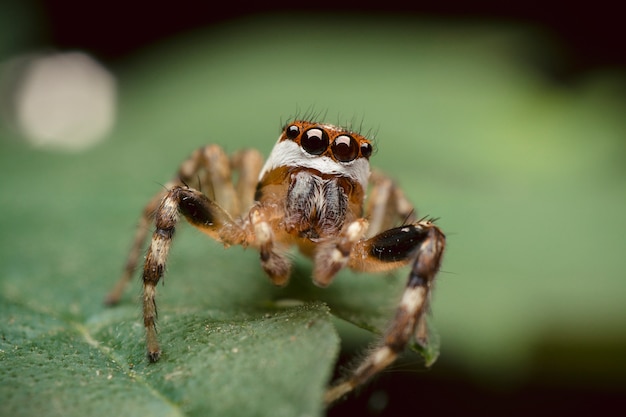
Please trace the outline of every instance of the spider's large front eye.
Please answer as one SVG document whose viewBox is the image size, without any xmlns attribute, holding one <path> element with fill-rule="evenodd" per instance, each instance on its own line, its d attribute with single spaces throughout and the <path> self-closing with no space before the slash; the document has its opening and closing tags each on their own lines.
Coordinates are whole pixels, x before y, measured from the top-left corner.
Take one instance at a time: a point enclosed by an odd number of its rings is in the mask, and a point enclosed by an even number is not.
<svg viewBox="0 0 626 417">
<path fill-rule="evenodd" d="M 346 135 L 341 135 L 336 138 L 333 142 L 331 149 L 333 154 L 338 161 L 343 162 L 348 162 L 354 160 L 358 155 L 359 147 L 355 139 L 350 136 Z"/>
<path fill-rule="evenodd" d="M 302 136 L 301 141 L 301 145 L 304 150 L 310 154 L 315 155 L 319 155 L 325 152 L 329 144 L 329 139 L 327 133 L 323 130 L 319 128 L 309 128 Z"/>
<path fill-rule="evenodd" d="M 293 140 L 294 139 L 299 135 L 300 131 L 299 127 L 295 125 L 289 125 L 285 130 L 286 137 Z"/>
</svg>

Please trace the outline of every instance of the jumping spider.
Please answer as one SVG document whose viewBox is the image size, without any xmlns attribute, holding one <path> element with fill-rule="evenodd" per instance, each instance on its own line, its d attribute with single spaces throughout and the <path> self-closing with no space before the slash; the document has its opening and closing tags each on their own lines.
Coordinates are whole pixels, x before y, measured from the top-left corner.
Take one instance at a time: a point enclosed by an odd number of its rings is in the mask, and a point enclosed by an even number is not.
<svg viewBox="0 0 626 417">
<path fill-rule="evenodd" d="M 431 220 L 417 220 L 414 208 L 389 178 L 380 172 L 370 172 L 369 160 L 373 149 L 371 141 L 360 134 L 333 125 L 297 120 L 285 126 L 265 165 L 259 152 L 251 149 L 241 151 L 228 157 L 220 147 L 211 145 L 196 150 L 180 167 L 176 176 L 145 206 L 123 275 L 106 299 L 109 304 L 117 303 L 137 264 L 150 223 L 156 223 L 143 268 L 143 311 L 148 357 L 153 363 L 159 359 L 161 352 L 155 327 L 156 313 L 155 288 L 163 274 L 175 228 L 181 214 L 192 225 L 225 245 L 252 246 L 259 250 L 261 265 L 275 286 L 285 286 L 289 279 L 292 264 L 285 252 L 294 245 L 313 260 L 312 282 L 322 287 L 328 286 L 340 269 L 347 267 L 356 271 L 387 271 L 411 264 L 406 286 L 394 318 L 379 345 L 369 353 L 349 376 L 333 384 L 326 393 L 325 402 L 329 404 L 368 380 L 391 364 L 413 338 L 418 344 L 425 345 L 427 336 L 426 317 L 430 295 L 445 246 L 445 235 Z M 369 185 L 370 189 L 367 205 L 363 203 Z M 233 173 L 237 174 L 236 184 L 231 181 Z"/>
</svg>

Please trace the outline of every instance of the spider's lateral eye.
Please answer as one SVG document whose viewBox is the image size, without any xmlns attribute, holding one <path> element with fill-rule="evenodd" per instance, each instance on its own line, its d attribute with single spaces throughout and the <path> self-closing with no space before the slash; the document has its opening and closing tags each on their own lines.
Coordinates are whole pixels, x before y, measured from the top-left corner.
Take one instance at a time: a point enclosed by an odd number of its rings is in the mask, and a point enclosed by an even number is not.
<svg viewBox="0 0 626 417">
<path fill-rule="evenodd" d="M 329 143 L 329 139 L 327 133 L 323 129 L 317 128 L 311 128 L 303 133 L 301 140 L 301 145 L 304 150 L 308 153 L 314 155 L 319 155 L 325 152 L 328 147 Z"/>
<path fill-rule="evenodd" d="M 361 155 L 366 158 L 368 158 L 371 156 L 372 152 L 372 145 L 369 143 L 363 143 L 361 146 Z"/>
<path fill-rule="evenodd" d="M 300 131 L 299 127 L 296 125 L 290 125 L 285 129 L 286 137 L 293 140 L 299 135 Z"/>
<path fill-rule="evenodd" d="M 346 135 L 339 135 L 333 142 L 331 149 L 333 154 L 338 161 L 343 162 L 348 162 L 354 160 L 358 156 L 359 148 L 356 140 L 350 136 Z"/>
</svg>

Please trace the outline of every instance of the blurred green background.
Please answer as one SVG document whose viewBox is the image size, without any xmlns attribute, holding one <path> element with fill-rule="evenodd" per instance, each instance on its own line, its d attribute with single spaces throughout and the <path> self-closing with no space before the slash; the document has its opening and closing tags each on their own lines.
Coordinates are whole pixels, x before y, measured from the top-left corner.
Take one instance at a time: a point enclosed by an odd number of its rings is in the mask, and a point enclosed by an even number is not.
<svg viewBox="0 0 626 417">
<path fill-rule="evenodd" d="M 435 414 L 470 412 L 511 415 L 587 412 L 622 403 L 626 390 L 626 283 L 624 272 L 626 188 L 626 80 L 623 68 L 590 71 L 567 84 L 553 82 L 546 70 L 563 60 L 563 47 L 545 32 L 526 25 L 432 19 L 404 15 L 272 13 L 253 15 L 171 37 L 105 64 L 115 80 L 115 122 L 99 143 L 77 150 L 28 144 L 16 121 L 19 109 L 13 106 L 24 74 L 4 71 L 3 124 L 0 133 L 0 312 L 4 320 L 0 324 L 0 410 L 27 416 L 42 411 L 28 401 L 42 383 L 51 399 L 56 386 L 72 390 L 73 384 L 55 381 L 55 367 L 100 369 L 90 347 L 103 343 L 101 351 L 128 364 L 106 364 L 129 380 L 142 381 L 145 389 L 134 397 L 124 388 L 98 387 L 98 394 L 81 385 L 88 395 L 61 415 L 84 412 L 91 397 L 119 399 L 121 416 L 135 398 L 163 400 L 152 414 L 202 415 L 203 377 L 194 373 L 198 385 L 177 392 L 176 377 L 185 372 L 175 367 L 160 375 L 165 386 L 153 381 L 158 372 L 144 365 L 136 281 L 119 308 L 108 311 L 99 303 L 120 272 L 141 207 L 195 147 L 215 142 L 229 151 L 251 146 L 269 154 L 282 122 L 313 108 L 329 123 L 353 124 L 375 132 L 376 151 L 371 163 L 396 178 L 422 215 L 436 216 L 448 237 L 448 248 L 433 300 L 433 320 L 441 339 L 441 359 L 426 373 L 412 353 L 355 396 L 327 411 L 330 416 L 356 411 L 364 415 L 402 415 L 402 410 Z M 404 278 L 362 278 L 348 274 L 325 294 L 307 284 L 307 262 L 298 262 L 294 293 L 276 293 L 259 272 L 254 252 L 226 251 L 184 226 L 175 243 L 166 287 L 160 289 L 160 306 L 166 313 L 161 336 L 175 345 L 174 334 L 221 320 L 257 329 L 256 301 L 320 297 L 345 317 L 379 325 L 381 311 L 399 292 Z M 3 62 L 34 51 L 35 40 L 45 39 L 45 15 L 20 3 L 9 3 L 1 14 Z M 338 343 L 327 326 L 324 303 L 287 309 L 287 319 L 309 321 L 319 316 L 324 328 L 310 340 L 321 345 L 301 354 L 321 356 L 302 370 L 312 373 L 318 360 L 331 367 Z M 320 365 L 319 374 L 311 375 L 311 394 L 283 414 L 325 414 L 315 400 L 331 370 Z M 371 334 L 334 319 L 343 342 L 342 361 L 371 341 Z M 282 414 L 268 405 L 241 411 L 240 415 Z M 57 362 L 55 356 L 69 346 L 83 359 Z M 71 381 L 73 373 L 60 373 Z"/>
</svg>

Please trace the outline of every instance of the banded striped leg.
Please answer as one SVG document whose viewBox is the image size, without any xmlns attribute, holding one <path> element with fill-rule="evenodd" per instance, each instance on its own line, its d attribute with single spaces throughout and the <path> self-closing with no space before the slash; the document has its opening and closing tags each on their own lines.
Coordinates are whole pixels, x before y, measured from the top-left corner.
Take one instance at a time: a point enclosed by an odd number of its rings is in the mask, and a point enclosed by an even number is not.
<svg viewBox="0 0 626 417">
<path fill-rule="evenodd" d="M 257 184 L 259 180 L 259 175 L 264 163 L 264 158 L 258 151 L 251 149 L 246 149 L 233 154 L 231 158 L 231 168 L 238 173 L 238 179 L 235 188 L 240 204 L 241 213 L 245 213 L 251 208 L 255 201 L 255 195 Z"/>
<path fill-rule="evenodd" d="M 226 211 L 234 216 L 241 214 L 239 200 L 232 181 L 231 161 L 222 148 L 217 145 L 208 145 L 194 151 L 190 157 L 180 166 L 177 178 L 178 182 L 200 190 L 218 204 Z"/>
<path fill-rule="evenodd" d="M 106 296 L 104 302 L 107 305 L 111 306 L 119 303 L 125 289 L 132 278 L 149 232 L 149 227 L 153 220 L 154 214 L 165 194 L 165 190 L 156 194 L 145 207 L 140 218 L 129 254 L 122 274 L 111 290 Z"/>
<path fill-rule="evenodd" d="M 316 254 L 315 258 L 313 274 L 313 282 L 320 287 L 327 287 L 332 281 L 337 272 L 346 266 L 350 258 L 354 246 L 358 241 L 362 239 L 368 228 L 368 223 L 366 219 L 359 219 L 346 226 L 337 239 L 332 239 L 327 243 L 321 244 Z"/>
<path fill-rule="evenodd" d="M 251 149 L 245 149 L 234 154 L 231 159 L 231 167 L 239 173 L 236 185 L 236 192 L 240 202 L 240 206 L 243 211 L 250 210 L 249 220 L 252 227 L 253 235 L 248 243 L 253 244 L 259 248 L 261 265 L 275 286 L 283 286 L 287 284 L 291 270 L 291 262 L 287 257 L 284 249 L 276 246 L 274 240 L 274 234 L 272 230 L 272 225 L 282 218 L 283 214 L 282 208 L 269 204 L 262 205 L 252 208 L 255 203 L 255 196 L 260 173 L 264 163 L 264 159 L 258 151 Z"/>
<path fill-rule="evenodd" d="M 254 244 L 259 248 L 260 256 L 260 262 L 262 267 L 274 285 L 279 286 L 285 286 L 288 282 L 291 272 L 292 265 L 283 248 L 276 246 L 271 224 L 275 223 L 275 219 L 281 217 L 281 208 L 273 205 L 260 205 L 253 208 L 250 213 L 250 220 L 254 233 Z"/>
<path fill-rule="evenodd" d="M 395 268 L 403 264 L 412 263 L 406 287 L 394 318 L 384 336 L 380 345 L 374 349 L 348 377 L 330 388 L 325 395 L 325 403 L 330 404 L 355 388 L 361 385 L 391 364 L 406 347 L 413 336 L 419 343 L 425 343 L 425 318 L 428 308 L 428 303 L 435 277 L 439 269 L 445 245 L 445 235 L 431 222 L 423 221 L 385 231 L 369 239 L 360 241 L 355 244 L 350 259 L 349 266 L 354 269 L 365 271 L 381 271 Z"/>
<path fill-rule="evenodd" d="M 260 170 L 258 159 L 262 157 L 255 151 L 242 151 L 243 157 L 235 155 L 232 162 L 218 145 L 209 145 L 196 150 L 180 166 L 176 176 L 164 186 L 164 190 L 158 192 L 143 209 L 122 275 L 113 288 L 105 298 L 105 304 L 113 305 L 118 303 L 133 275 L 142 252 L 155 213 L 168 190 L 176 186 L 188 185 L 202 190 L 209 195 L 223 208 L 236 216 L 243 200 L 247 205 L 253 199 L 254 191 L 250 186 L 241 186 L 240 184 L 250 182 L 250 177 L 257 177 Z M 232 175 L 231 166 L 239 170 L 238 190 L 246 190 L 236 192 L 231 180 Z"/>
<path fill-rule="evenodd" d="M 163 199 L 155 215 L 155 229 L 145 262 L 142 276 L 143 284 L 143 315 L 146 332 L 146 340 L 149 360 L 153 362 L 159 359 L 161 352 L 157 338 L 155 325 L 157 314 L 155 298 L 156 294 L 156 286 L 163 275 L 171 243 L 180 213 L 184 216 L 190 224 L 227 245 L 234 244 L 243 244 L 246 239 L 246 233 L 244 229 L 234 222 L 230 215 L 214 202 L 198 191 L 182 186 L 174 186 Z"/>
<path fill-rule="evenodd" d="M 407 224 L 415 222 L 417 219 L 414 207 L 408 200 L 400 188 L 395 183 L 392 179 L 383 173 L 375 170 L 371 173 L 370 181 L 371 189 L 368 197 L 366 211 L 366 217 L 369 221 L 369 228 L 366 236 L 371 237 L 383 231 L 400 224 Z"/>
</svg>

